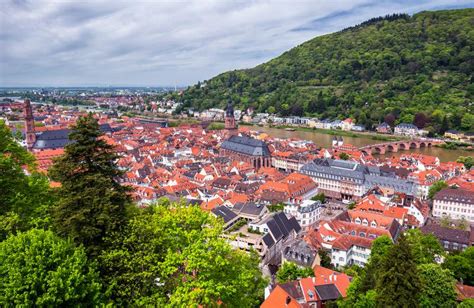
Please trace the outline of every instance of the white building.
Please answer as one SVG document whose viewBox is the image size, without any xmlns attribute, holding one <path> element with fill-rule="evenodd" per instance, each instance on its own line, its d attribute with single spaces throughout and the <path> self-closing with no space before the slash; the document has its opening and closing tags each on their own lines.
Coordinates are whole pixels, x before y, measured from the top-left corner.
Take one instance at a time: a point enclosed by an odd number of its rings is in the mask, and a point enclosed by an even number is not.
<svg viewBox="0 0 474 308">
<path fill-rule="evenodd" d="M 289 204 L 285 205 L 284 212 L 289 215 L 295 217 L 298 222 L 303 229 L 307 228 L 316 222 L 320 220 L 322 211 L 323 211 L 323 206 L 320 201 L 306 200 L 299 204 Z"/>
<path fill-rule="evenodd" d="M 474 222 L 474 192 L 462 189 L 453 189 L 449 188 L 441 191 L 435 195 L 433 202 L 433 217 L 442 217 L 447 216 L 453 219 L 465 219 L 470 222 Z"/>
<path fill-rule="evenodd" d="M 370 256 L 371 250 L 372 241 L 367 239 L 344 235 L 337 239 L 334 243 L 331 250 L 331 264 L 336 267 L 341 267 L 354 264 L 361 266 L 365 266 Z"/>
</svg>

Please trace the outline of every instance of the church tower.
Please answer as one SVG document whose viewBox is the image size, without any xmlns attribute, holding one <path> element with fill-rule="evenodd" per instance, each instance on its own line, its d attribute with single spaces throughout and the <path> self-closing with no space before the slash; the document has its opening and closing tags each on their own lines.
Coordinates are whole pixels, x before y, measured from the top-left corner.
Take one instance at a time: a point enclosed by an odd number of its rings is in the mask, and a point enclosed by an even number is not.
<svg viewBox="0 0 474 308">
<path fill-rule="evenodd" d="M 34 145 L 36 141 L 35 127 L 33 114 L 30 100 L 29 99 L 25 99 L 24 104 L 24 109 L 25 131 L 26 140 L 27 148 L 30 152 L 32 150 Z"/>
<path fill-rule="evenodd" d="M 234 113 L 234 109 L 232 104 L 229 100 L 225 113 L 225 130 L 231 135 L 236 135 L 237 133 L 237 129 L 235 121 Z"/>
</svg>

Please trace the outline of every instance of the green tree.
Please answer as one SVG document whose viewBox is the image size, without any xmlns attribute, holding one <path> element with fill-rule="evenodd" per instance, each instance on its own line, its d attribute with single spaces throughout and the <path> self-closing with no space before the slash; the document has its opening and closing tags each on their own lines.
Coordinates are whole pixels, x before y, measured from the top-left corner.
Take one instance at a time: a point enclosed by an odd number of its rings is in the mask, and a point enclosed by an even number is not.
<svg viewBox="0 0 474 308">
<path fill-rule="evenodd" d="M 376 308 L 376 290 L 370 290 L 365 293 L 360 292 L 361 286 L 360 287 L 361 281 L 361 277 L 355 277 L 352 281 L 347 291 L 346 298 L 341 298 L 337 300 L 338 307 L 345 308 L 350 308 L 354 307 L 361 308 Z"/>
<path fill-rule="evenodd" d="M 432 184 L 428 192 L 428 197 L 429 199 L 433 199 L 436 194 L 437 193 L 443 189 L 448 187 L 448 185 L 445 181 L 441 180 Z"/>
<path fill-rule="evenodd" d="M 75 243 L 84 245 L 89 255 L 96 255 L 103 247 L 103 240 L 107 233 L 119 230 L 124 226 L 127 220 L 126 214 L 130 199 L 127 193 L 129 189 L 118 182 L 118 178 L 122 175 L 116 164 L 118 156 L 114 151 L 112 146 L 102 139 L 97 120 L 90 113 L 84 117 L 80 117 L 72 128 L 72 132 L 69 137 L 73 142 L 65 147 L 65 154 L 56 160 L 49 173 L 54 180 L 61 182 L 62 186 L 59 190 L 60 199 L 53 213 L 55 227 L 59 234 L 73 239 Z"/>
<path fill-rule="evenodd" d="M 465 113 L 462 118 L 461 121 L 461 128 L 467 131 L 469 131 L 474 130 L 474 114 L 466 113 Z"/>
<path fill-rule="evenodd" d="M 442 266 L 442 267 L 450 270 L 453 274 L 454 278 L 460 280 L 462 279 L 465 284 L 469 285 L 474 286 L 474 247 L 469 247 L 459 254 L 448 254 Z"/>
<path fill-rule="evenodd" d="M 460 163 L 464 164 L 465 168 L 469 170 L 474 166 L 474 157 L 472 156 L 461 156 L 456 160 L 459 164 Z"/>
<path fill-rule="evenodd" d="M 421 285 L 415 260 L 412 254 L 410 245 L 406 237 L 403 235 L 399 237 L 398 242 L 391 247 L 384 258 L 378 275 L 376 284 L 377 302 L 377 306 L 382 307 L 419 307 L 419 302 Z"/>
<path fill-rule="evenodd" d="M 386 255 L 393 245 L 392 240 L 388 236 L 384 235 L 379 237 L 373 241 L 371 249 L 371 253 L 367 265 L 366 263 L 365 272 L 361 277 L 361 280 L 359 286 L 358 293 L 364 293 L 372 289 L 375 289 L 377 277 L 380 275 L 380 269 Z"/>
<path fill-rule="evenodd" d="M 456 307 L 459 308 L 474 308 L 474 299 L 467 299 L 463 301 Z"/>
<path fill-rule="evenodd" d="M 320 259 L 320 265 L 327 268 L 332 268 L 330 255 L 329 254 L 326 250 L 322 249 L 319 249 L 318 252 Z"/>
<path fill-rule="evenodd" d="M 0 243 L 0 275 L 2 279 L 0 286 L 0 306 L 38 306 L 42 307 L 65 306 L 88 306 L 99 305 L 102 300 L 100 279 L 94 265 L 89 263 L 83 248 L 75 248 L 73 243 L 60 238 L 50 231 L 32 229 L 32 230 L 12 236 Z"/>
<path fill-rule="evenodd" d="M 276 276 L 278 283 L 284 283 L 290 281 L 295 280 L 298 278 L 303 278 L 311 276 L 314 276 L 314 271 L 310 268 L 302 268 L 300 267 L 296 264 L 292 262 L 284 262 L 279 270 L 277 271 Z"/>
<path fill-rule="evenodd" d="M 0 120 L 0 220 L 0 239 L 4 239 L 7 235 L 20 231 L 25 231 L 33 227 L 41 228 L 45 228 L 49 226 L 50 220 L 49 210 L 55 199 L 49 187 L 49 182 L 45 176 L 37 172 L 35 164 L 34 157 L 18 144 L 5 124 Z M 25 165 L 31 174 L 28 177 L 23 170 Z"/>
<path fill-rule="evenodd" d="M 431 234 L 424 234 L 418 229 L 414 229 L 406 231 L 406 237 L 410 245 L 414 259 L 417 264 L 425 264 L 434 263 L 436 258 L 444 255 L 444 250 L 437 238 Z"/>
<path fill-rule="evenodd" d="M 154 205 L 142 210 L 130 220 L 123 233 L 113 234 L 107 238 L 111 248 L 103 252 L 99 258 L 105 283 L 112 286 L 112 298 L 121 305 L 154 305 L 178 307 L 203 305 L 204 306 L 216 306 L 219 301 L 228 306 L 253 306 L 258 304 L 263 295 L 263 290 L 266 284 L 258 267 L 259 259 L 255 252 L 249 254 L 232 248 L 221 236 L 223 229 L 222 222 L 197 207 L 173 203 L 167 206 Z"/>
<path fill-rule="evenodd" d="M 421 289 L 420 302 L 420 307 L 454 307 L 456 303 L 455 280 L 453 279 L 449 270 L 443 269 L 438 264 L 423 264 L 418 267 L 418 271 L 422 287 Z"/>
<path fill-rule="evenodd" d="M 344 153 L 339 154 L 339 158 L 342 160 L 346 160 L 350 159 L 350 155 L 346 154 L 348 153 L 342 152 Z"/>
<path fill-rule="evenodd" d="M 324 194 L 325 193 L 318 193 L 317 195 L 311 198 L 311 200 L 316 201 L 320 201 L 321 203 L 325 203 L 326 198 Z"/>
</svg>

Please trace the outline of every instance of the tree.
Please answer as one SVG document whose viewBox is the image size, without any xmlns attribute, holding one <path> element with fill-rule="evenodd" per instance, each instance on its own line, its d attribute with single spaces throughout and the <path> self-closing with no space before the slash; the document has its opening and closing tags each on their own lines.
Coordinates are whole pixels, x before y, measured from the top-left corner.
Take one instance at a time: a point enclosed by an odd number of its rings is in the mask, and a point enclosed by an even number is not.
<svg viewBox="0 0 474 308">
<path fill-rule="evenodd" d="M 449 270 L 443 269 L 438 265 L 430 263 L 432 264 L 423 264 L 418 267 L 418 271 L 422 287 L 421 289 L 420 302 L 420 307 L 452 307 L 456 306 L 456 299 L 457 295 L 455 291 L 455 280 L 453 279 Z"/>
<path fill-rule="evenodd" d="M 444 255 L 444 250 L 438 240 L 434 235 L 430 234 L 424 234 L 418 229 L 413 229 L 406 232 L 406 237 L 410 245 L 414 259 L 417 264 L 425 264 L 434 263 L 437 257 Z"/>
<path fill-rule="evenodd" d="M 376 296 L 377 306 L 385 307 L 389 306 L 404 307 L 418 307 L 420 294 L 421 285 L 414 257 L 413 257 L 409 243 L 405 236 L 401 234 L 397 243 L 390 248 L 386 256 L 382 262 L 376 284 L 377 298 Z"/>
<path fill-rule="evenodd" d="M 470 156 L 460 156 L 456 161 L 456 162 L 464 164 L 465 168 L 469 170 L 474 166 L 474 157 Z"/>
<path fill-rule="evenodd" d="M 474 306 L 474 299 L 467 299 L 463 301 L 456 307 L 459 308 L 473 308 Z"/>
<path fill-rule="evenodd" d="M 445 115 L 443 118 L 439 132 L 440 134 L 444 134 L 445 132 L 449 130 L 450 126 L 449 125 L 449 121 L 447 116 Z"/>
<path fill-rule="evenodd" d="M 388 252 L 393 245 L 392 240 L 387 236 L 383 235 L 374 240 L 372 244 L 370 257 L 366 265 L 365 269 L 365 273 L 361 276 L 361 280 L 359 286 L 358 293 L 364 293 L 370 290 L 375 289 L 377 277 L 379 276 L 380 272 L 379 273 L 383 261 Z"/>
<path fill-rule="evenodd" d="M 465 113 L 462 118 L 461 121 L 461 128 L 467 131 L 470 131 L 474 129 L 474 114 L 466 113 Z"/>
<path fill-rule="evenodd" d="M 33 227 L 42 228 L 49 226 L 50 219 L 49 210 L 55 199 L 49 187 L 49 182 L 45 176 L 37 172 L 34 157 L 18 144 L 5 124 L 0 120 L 0 220 L 0 239 L 4 239 L 9 234 L 13 234 L 19 231 L 25 231 Z M 23 170 L 25 165 L 32 176 L 27 176 Z"/>
<path fill-rule="evenodd" d="M 442 190 L 448 187 L 448 185 L 445 181 L 441 180 L 439 180 L 431 185 L 428 192 L 428 198 L 432 200 L 436 194 L 437 193 Z"/>
<path fill-rule="evenodd" d="M 70 237 L 75 243 L 84 245 L 89 255 L 96 255 L 103 247 L 103 240 L 107 234 L 121 229 L 127 221 L 126 212 L 131 198 L 127 195 L 128 188 L 119 184 L 118 179 L 122 174 L 116 164 L 118 156 L 113 150 L 112 146 L 102 139 L 97 120 L 95 120 L 90 112 L 87 116 L 79 118 L 77 122 L 72 128 L 72 132 L 69 137 L 73 142 L 65 146 L 65 154 L 56 160 L 49 173 L 54 180 L 61 182 L 62 186 L 59 190 L 60 199 L 53 212 L 54 224 L 56 229 L 60 235 Z"/>
<path fill-rule="evenodd" d="M 168 206 L 154 205 L 142 210 L 131 219 L 122 233 L 112 234 L 107 239 L 110 249 L 103 251 L 99 258 L 103 273 L 103 278 L 106 284 L 112 286 L 112 297 L 117 304 L 128 306 L 158 305 L 163 306 L 215 306 L 219 302 L 229 306 L 255 306 L 263 296 L 263 290 L 266 284 L 258 267 L 259 258 L 253 251 L 249 254 L 239 250 L 235 250 L 221 237 L 223 223 L 198 207 L 172 203 Z"/>
<path fill-rule="evenodd" d="M 427 124 L 429 121 L 429 119 L 424 113 L 420 112 L 418 113 L 416 113 L 414 117 L 413 124 L 419 128 L 420 129 L 424 128 Z"/>
<path fill-rule="evenodd" d="M 311 200 L 316 201 L 320 201 L 321 203 L 325 203 L 326 199 L 325 195 L 323 194 L 325 193 L 318 193 L 318 194 L 312 197 Z"/>
<path fill-rule="evenodd" d="M 442 267 L 450 270 L 453 274 L 454 278 L 460 280 L 462 279 L 465 284 L 469 285 L 474 286 L 474 247 L 469 247 L 459 254 L 450 254 L 446 257 L 445 261 L 442 265 Z"/>
<path fill-rule="evenodd" d="M 361 281 L 361 277 L 355 277 L 352 281 L 347 290 L 346 298 L 339 298 L 337 302 L 338 307 L 345 308 L 350 308 L 354 307 L 361 308 L 376 308 L 376 290 L 370 290 L 365 293 L 360 292 L 361 286 L 360 287 Z"/>
<path fill-rule="evenodd" d="M 396 119 L 395 115 L 394 115 L 391 113 L 390 113 L 384 117 L 384 122 L 388 124 L 389 126 L 393 127 Z"/>
<path fill-rule="evenodd" d="M 343 152 L 339 154 L 339 158 L 342 160 L 346 160 L 350 159 L 350 155 L 344 152 Z"/>
<path fill-rule="evenodd" d="M 329 254 L 326 250 L 322 249 L 319 249 L 318 252 L 318 254 L 320 258 L 320 265 L 327 268 L 332 268 L 330 255 Z"/>
<path fill-rule="evenodd" d="M 12 236 L 0 243 L 0 275 L 2 279 L 0 286 L 0 305 L 5 306 L 15 305 L 20 306 L 87 306 L 98 305 L 102 302 L 101 285 L 94 263 L 89 263 L 83 248 L 75 248 L 72 242 L 61 239 L 51 231 L 32 229 L 32 230 Z"/>
<path fill-rule="evenodd" d="M 310 268 L 302 268 L 300 267 L 296 264 L 292 262 L 284 262 L 279 270 L 277 271 L 276 276 L 277 280 L 279 284 L 285 283 L 289 281 L 295 280 L 298 278 L 303 278 L 311 276 L 314 276 L 314 271 Z"/>
</svg>

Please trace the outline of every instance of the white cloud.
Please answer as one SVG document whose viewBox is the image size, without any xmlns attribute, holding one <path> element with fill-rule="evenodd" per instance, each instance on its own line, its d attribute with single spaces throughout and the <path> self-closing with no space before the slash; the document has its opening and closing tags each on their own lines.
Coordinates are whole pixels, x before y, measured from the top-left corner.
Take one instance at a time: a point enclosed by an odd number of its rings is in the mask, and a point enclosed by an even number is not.
<svg viewBox="0 0 474 308">
<path fill-rule="evenodd" d="M 431 1 L 334 0 L 330 1 L 227 1 L 223 0 L 205 1 L 89 1 L 76 2 L 66 1 L 20 1 L 0 2 L 0 86 L 25 85 L 104 85 L 108 84 L 133 85 L 183 85 L 209 78 L 225 70 L 250 67 L 266 61 L 290 48 L 315 36 L 339 30 L 370 18 L 396 12 L 414 12 L 427 9 L 472 6 L 472 1 L 435 0 Z"/>
</svg>

